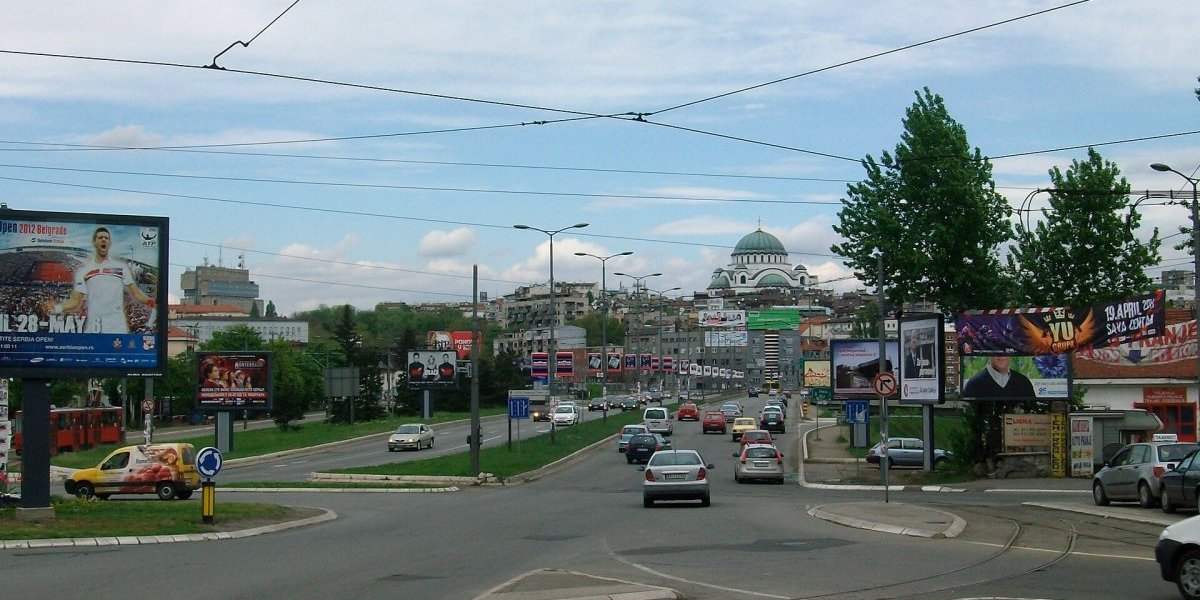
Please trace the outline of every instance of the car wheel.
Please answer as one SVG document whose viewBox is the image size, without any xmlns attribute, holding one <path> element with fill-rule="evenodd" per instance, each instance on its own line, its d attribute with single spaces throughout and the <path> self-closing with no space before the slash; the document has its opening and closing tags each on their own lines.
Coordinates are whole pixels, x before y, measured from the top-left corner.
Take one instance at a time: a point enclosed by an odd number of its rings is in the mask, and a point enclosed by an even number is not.
<svg viewBox="0 0 1200 600">
<path fill-rule="evenodd" d="M 627 462 L 628 464 L 632 464 L 634 462 L 632 458 L 633 457 L 631 457 L 627 455 L 626 458 L 627 458 Z"/>
<path fill-rule="evenodd" d="M 1172 514 L 1176 512 L 1176 508 L 1171 502 L 1170 497 L 1168 492 L 1164 489 L 1162 492 L 1161 502 L 1160 505 L 1163 512 L 1168 514 Z"/>
<path fill-rule="evenodd" d="M 709 507 L 711 504 L 710 496 L 706 493 L 701 499 L 701 506 L 704 507 Z"/>
<path fill-rule="evenodd" d="M 97 493 L 95 497 L 101 500 L 105 500 L 109 499 L 110 495 L 109 493 Z"/>
<path fill-rule="evenodd" d="M 1200 550 L 1193 549 L 1184 553 L 1175 566 L 1175 579 L 1181 595 L 1188 600 L 1200 600 Z"/>
<path fill-rule="evenodd" d="M 186 500 L 190 498 L 193 494 L 193 490 L 186 489 L 182 489 L 177 492 L 177 497 L 181 500 Z"/>
<path fill-rule="evenodd" d="M 934 461 L 933 465 L 935 470 L 943 469 L 946 465 L 948 463 L 948 459 L 944 458 L 939 458 Z"/>
<path fill-rule="evenodd" d="M 743 481 L 741 477 L 735 472 L 734 476 L 735 482 L 735 483 L 739 484 L 743 483 Z"/>
<path fill-rule="evenodd" d="M 653 506 L 654 504 L 654 500 L 648 497 L 644 496 L 643 501 L 643 505 L 645 508 L 649 508 Z"/>
<path fill-rule="evenodd" d="M 177 491 L 173 482 L 160 482 L 156 488 L 156 494 L 160 500 L 171 500 L 177 497 Z"/>
<path fill-rule="evenodd" d="M 1109 506 L 1109 499 L 1106 494 L 1101 483 L 1096 481 L 1093 486 L 1093 499 L 1095 504 L 1099 506 Z"/>
<path fill-rule="evenodd" d="M 431 438 L 429 444 L 429 448 L 431 449 L 434 447 L 436 438 Z M 482 444 L 482 440 L 481 438 L 481 442 Z"/>
<path fill-rule="evenodd" d="M 94 485 L 90 482 L 85 481 L 77 483 L 75 493 L 78 498 L 89 499 L 95 496 L 95 490 Z"/>
<path fill-rule="evenodd" d="M 1143 508 L 1151 508 L 1156 505 L 1156 501 L 1150 490 L 1149 485 L 1145 482 L 1141 482 L 1138 486 L 1138 503 Z"/>
</svg>

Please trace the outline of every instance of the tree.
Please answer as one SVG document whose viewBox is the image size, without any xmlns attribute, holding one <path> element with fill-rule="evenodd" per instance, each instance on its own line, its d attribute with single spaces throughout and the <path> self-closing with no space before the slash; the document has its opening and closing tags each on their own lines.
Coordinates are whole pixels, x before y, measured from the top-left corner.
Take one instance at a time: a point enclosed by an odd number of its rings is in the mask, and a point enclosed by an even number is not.
<svg viewBox="0 0 1200 600">
<path fill-rule="evenodd" d="M 1078 306 L 1124 298 L 1144 292 L 1154 285 L 1145 271 L 1160 261 L 1158 232 L 1156 228 L 1147 242 L 1141 242 L 1136 235 L 1142 215 L 1128 205 L 1130 186 L 1115 163 L 1105 160 L 1090 147 L 1086 161 L 1074 160 L 1065 173 L 1056 166 L 1048 172 L 1054 187 L 1050 192 L 1050 208 L 1042 210 L 1041 220 L 1031 226 L 1020 223 L 1016 229 L 1016 242 L 1008 261 L 1017 283 L 1022 302 L 1036 306 Z"/>
<path fill-rule="evenodd" d="M 883 251 L 885 284 L 889 303 L 893 305 L 929 298 L 950 314 L 971 308 L 988 308 L 1002 305 L 1011 286 L 1000 264 L 998 247 L 1013 237 L 1007 220 L 1011 211 L 1003 197 L 996 192 L 989 163 L 977 148 L 970 150 L 965 129 L 950 117 L 941 97 L 925 89 L 905 114 L 903 134 L 892 155 L 885 151 L 878 162 L 869 155 L 862 161 L 867 179 L 847 186 L 848 196 L 833 228 L 847 241 L 830 246 L 866 285 L 877 285 L 877 252 Z"/>
<path fill-rule="evenodd" d="M 283 340 L 276 340 L 269 345 L 272 356 L 273 384 L 272 391 L 273 403 L 271 414 L 278 427 L 285 431 L 293 427 L 292 422 L 303 418 L 304 414 L 319 396 L 317 392 L 320 382 L 306 376 L 305 357 L 289 343 Z"/>
<path fill-rule="evenodd" d="M 249 318 L 254 319 L 260 318 L 261 316 L 259 312 L 258 303 L 256 302 L 252 302 L 249 314 Z"/>
</svg>

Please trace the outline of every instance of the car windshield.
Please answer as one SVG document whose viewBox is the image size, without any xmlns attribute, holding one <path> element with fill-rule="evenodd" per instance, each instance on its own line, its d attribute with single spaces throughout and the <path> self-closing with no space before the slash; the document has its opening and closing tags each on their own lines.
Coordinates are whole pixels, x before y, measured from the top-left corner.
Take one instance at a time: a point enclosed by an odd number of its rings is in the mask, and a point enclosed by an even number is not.
<svg viewBox="0 0 1200 600">
<path fill-rule="evenodd" d="M 691 452 L 659 452 L 654 455 L 647 466 L 685 466 L 698 465 L 702 464 L 698 455 Z"/>
<path fill-rule="evenodd" d="M 632 435 L 634 434 L 645 433 L 646 429 L 642 426 L 624 426 L 622 433 Z"/>
<path fill-rule="evenodd" d="M 412 434 L 419 433 L 420 429 L 420 425 L 401 425 L 396 431 L 396 433 L 401 434 Z"/>
<path fill-rule="evenodd" d="M 776 452 L 774 449 L 766 447 L 760 447 L 758 448 L 748 448 L 745 453 L 746 458 L 776 458 Z"/>
<path fill-rule="evenodd" d="M 1198 447 L 1196 444 L 1172 444 L 1158 447 L 1159 462 L 1176 462 L 1181 460 Z"/>
<path fill-rule="evenodd" d="M 558 413 L 573 413 L 574 411 L 572 407 L 568 406 L 561 406 L 556 409 L 557 414 Z"/>
<path fill-rule="evenodd" d="M 630 444 L 643 443 L 648 443 L 653 444 L 657 443 L 657 439 L 654 435 L 639 434 L 633 436 L 630 440 Z"/>
</svg>

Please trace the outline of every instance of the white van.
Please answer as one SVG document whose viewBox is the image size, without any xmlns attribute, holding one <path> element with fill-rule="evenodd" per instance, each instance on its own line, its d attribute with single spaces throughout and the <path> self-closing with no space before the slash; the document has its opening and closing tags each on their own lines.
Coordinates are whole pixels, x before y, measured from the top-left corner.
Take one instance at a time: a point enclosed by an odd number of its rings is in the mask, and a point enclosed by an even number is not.
<svg viewBox="0 0 1200 600">
<path fill-rule="evenodd" d="M 665 436 L 670 436 L 673 432 L 673 427 L 670 412 L 666 407 L 649 407 L 644 410 L 643 421 L 650 433 L 659 433 Z"/>
</svg>

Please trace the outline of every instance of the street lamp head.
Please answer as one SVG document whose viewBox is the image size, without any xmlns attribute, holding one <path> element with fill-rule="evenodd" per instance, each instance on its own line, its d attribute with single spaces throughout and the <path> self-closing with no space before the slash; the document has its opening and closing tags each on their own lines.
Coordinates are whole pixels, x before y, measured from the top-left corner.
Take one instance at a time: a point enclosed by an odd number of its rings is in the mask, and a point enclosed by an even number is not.
<svg viewBox="0 0 1200 600">
<path fill-rule="evenodd" d="M 615 256 L 626 256 L 631 255 L 634 253 L 631 251 L 625 251 L 620 253 L 619 253 Z"/>
<path fill-rule="evenodd" d="M 588 223 L 578 223 L 573 225 L 569 228 L 582 228 L 586 227 L 590 224 Z"/>
<path fill-rule="evenodd" d="M 1169 172 L 1173 170 L 1170 166 L 1162 163 L 1152 163 L 1150 166 L 1153 170 L 1161 172 Z"/>
<path fill-rule="evenodd" d="M 575 252 L 574 254 L 577 256 L 595 256 L 591 254 L 584 252 Z"/>
<path fill-rule="evenodd" d="M 522 229 L 522 230 L 531 228 L 527 225 L 521 224 L 516 224 L 512 226 L 517 229 Z"/>
</svg>

